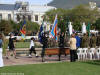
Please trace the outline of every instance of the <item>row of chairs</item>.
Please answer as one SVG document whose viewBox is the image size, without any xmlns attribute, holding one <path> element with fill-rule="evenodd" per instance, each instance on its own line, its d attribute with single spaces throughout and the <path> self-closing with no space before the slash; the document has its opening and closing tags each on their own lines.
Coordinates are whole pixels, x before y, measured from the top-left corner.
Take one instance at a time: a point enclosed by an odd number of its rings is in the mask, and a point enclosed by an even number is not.
<svg viewBox="0 0 100 75">
<path fill-rule="evenodd" d="M 89 59 L 91 60 L 98 59 L 99 61 L 100 57 L 100 48 L 78 48 L 77 50 L 78 60 L 84 60 Z"/>
</svg>

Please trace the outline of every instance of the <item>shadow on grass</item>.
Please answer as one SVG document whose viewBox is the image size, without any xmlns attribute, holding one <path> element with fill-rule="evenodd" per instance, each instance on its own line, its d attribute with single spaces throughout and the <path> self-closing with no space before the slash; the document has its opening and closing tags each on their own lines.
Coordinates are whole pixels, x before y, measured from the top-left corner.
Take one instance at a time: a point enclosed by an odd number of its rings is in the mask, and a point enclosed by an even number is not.
<svg viewBox="0 0 100 75">
<path fill-rule="evenodd" d="M 96 65 L 100 66 L 100 60 L 90 60 L 92 61 L 88 60 L 90 61 L 85 61 L 81 63 L 93 64 L 91 65 Z"/>
</svg>

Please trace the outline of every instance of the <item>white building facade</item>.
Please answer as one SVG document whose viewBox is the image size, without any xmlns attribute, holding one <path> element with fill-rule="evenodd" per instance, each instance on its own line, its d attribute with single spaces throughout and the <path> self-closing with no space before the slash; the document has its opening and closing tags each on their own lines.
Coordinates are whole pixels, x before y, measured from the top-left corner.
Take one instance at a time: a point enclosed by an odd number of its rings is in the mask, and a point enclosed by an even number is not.
<svg viewBox="0 0 100 75">
<path fill-rule="evenodd" d="M 40 24 L 41 24 L 41 23 L 43 19 L 42 17 L 45 13 L 46 12 L 53 9 L 57 9 L 55 7 L 44 5 L 29 5 L 29 3 L 27 2 L 21 2 L 19 1 L 14 4 L 0 4 L 0 20 L 12 20 L 16 22 L 19 22 L 25 19 L 30 20 L 28 21 L 36 22 Z"/>
</svg>

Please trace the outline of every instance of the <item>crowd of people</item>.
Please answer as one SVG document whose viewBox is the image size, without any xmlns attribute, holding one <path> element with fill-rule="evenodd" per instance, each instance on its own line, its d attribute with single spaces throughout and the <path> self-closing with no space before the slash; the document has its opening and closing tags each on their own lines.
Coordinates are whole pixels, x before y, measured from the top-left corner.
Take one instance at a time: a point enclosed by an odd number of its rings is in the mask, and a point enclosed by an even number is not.
<svg viewBox="0 0 100 75">
<path fill-rule="evenodd" d="M 45 48 L 50 47 L 51 42 L 55 43 L 53 44 L 57 43 L 60 51 L 63 49 L 61 48 L 68 47 L 70 48 L 70 60 L 71 62 L 75 62 L 77 58 L 77 49 L 80 48 L 90 48 L 88 47 L 93 48 L 100 47 L 100 33 L 96 36 L 95 34 L 91 34 L 91 36 L 88 36 L 88 34 L 84 34 L 81 36 L 78 34 L 73 34 L 70 36 L 66 34 L 65 35 L 63 31 L 61 34 L 60 32 L 57 39 L 59 40 L 53 42 L 53 41 L 50 42 L 51 39 L 50 39 L 46 33 L 43 34 L 42 39 L 42 44 L 43 44 L 42 48 L 41 57 L 43 58 L 45 54 Z M 9 42 L 8 46 L 9 50 L 7 53 L 7 54 L 6 58 L 9 59 L 10 53 L 13 52 L 14 58 L 17 59 L 18 59 L 16 56 L 15 43 L 16 45 L 15 41 L 16 43 L 16 38 L 13 38 L 13 34 L 10 34 Z M 38 57 L 37 53 L 36 53 L 34 41 L 36 39 L 32 38 L 31 38 L 29 50 L 29 56 L 31 56 L 33 51 L 33 53 L 34 53 L 36 57 Z M 1 67 L 3 66 L 2 51 L 3 51 L 2 47 L 3 43 L 3 38 L 1 33 L 0 36 L 0 63 L 1 61 L 0 66 Z M 44 59 L 41 60 L 44 61 Z"/>
<path fill-rule="evenodd" d="M 81 34 L 81 36 L 76 33 L 77 34 L 72 34 L 71 37 L 67 38 L 66 37 L 64 42 L 64 35 L 62 38 L 61 35 L 63 35 L 62 33 L 60 36 L 60 42 L 58 42 L 63 44 L 63 48 L 66 44 L 67 43 L 67 48 L 69 45 L 70 49 L 70 61 L 72 62 L 76 61 L 77 57 L 77 49 L 80 48 L 93 48 L 100 47 L 100 32 L 96 37 L 96 35 L 92 33 L 90 37 L 88 34 L 83 34 L 83 37 Z M 61 39 L 62 39 L 62 40 L 61 41 Z M 68 39 L 69 39 L 69 40 L 68 41 Z M 67 39 L 67 42 L 66 41 Z M 62 41 L 63 41 L 63 42 L 62 43 Z M 64 46 L 64 44 L 65 44 L 65 45 Z"/>
</svg>

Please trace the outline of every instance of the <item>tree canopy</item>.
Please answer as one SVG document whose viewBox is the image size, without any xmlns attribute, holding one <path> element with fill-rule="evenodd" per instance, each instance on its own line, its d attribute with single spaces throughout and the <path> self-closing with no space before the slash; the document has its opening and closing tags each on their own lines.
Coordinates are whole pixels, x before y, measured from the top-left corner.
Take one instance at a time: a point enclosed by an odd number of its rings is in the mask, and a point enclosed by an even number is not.
<svg viewBox="0 0 100 75">
<path fill-rule="evenodd" d="M 7 21 L 3 20 L 0 22 L 0 32 L 2 32 L 6 35 L 8 35 L 8 33 L 12 32 L 16 33 L 16 32 L 20 33 L 20 29 L 23 23 L 24 22 L 17 23 L 11 20 Z M 26 28 L 27 34 L 31 35 L 29 33 L 35 32 L 36 34 L 39 29 L 39 24 L 34 22 L 28 21 L 26 21 Z"/>
<path fill-rule="evenodd" d="M 53 23 L 56 13 L 58 16 L 58 27 L 61 28 L 62 31 L 66 31 L 66 28 L 68 24 L 68 22 L 72 22 L 72 24 L 75 30 L 81 30 L 82 23 L 85 22 L 86 24 L 91 23 L 91 24 L 95 23 L 97 19 L 98 19 L 100 14 L 99 13 L 98 9 L 97 8 L 93 9 L 89 8 L 89 6 L 87 5 L 82 5 L 78 6 L 72 9 L 67 10 L 63 9 L 49 10 L 51 11 L 46 12 L 45 16 L 45 20 L 47 20 L 52 23 Z"/>
</svg>

